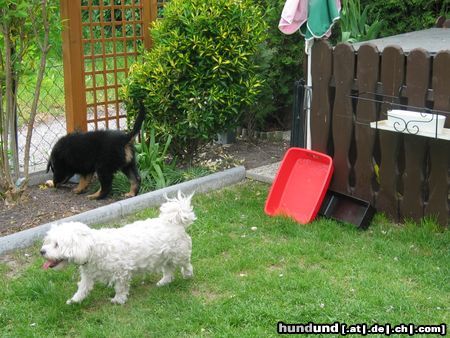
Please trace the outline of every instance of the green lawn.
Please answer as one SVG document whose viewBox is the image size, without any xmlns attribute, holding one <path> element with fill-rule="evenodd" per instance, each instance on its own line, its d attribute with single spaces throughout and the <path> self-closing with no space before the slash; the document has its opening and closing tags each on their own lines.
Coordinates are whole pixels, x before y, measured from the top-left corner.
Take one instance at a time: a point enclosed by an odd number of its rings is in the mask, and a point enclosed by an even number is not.
<svg viewBox="0 0 450 338">
<path fill-rule="evenodd" d="M 154 284 L 160 279 L 158 275 L 137 276 L 134 280 L 128 302 L 123 306 L 112 305 L 109 301 L 115 291 L 100 284 L 82 304 L 69 306 L 64 303 L 75 292 L 78 275 L 74 267 L 59 272 L 41 270 L 42 260 L 38 254 L 38 246 L 12 254 L 8 258 L 9 262 L 0 264 L 0 335 L 22 337 L 39 336 L 146 337 L 210 336 L 219 337 L 263 337 L 276 334 L 276 322 L 295 323 L 333 323 L 337 321 L 348 324 L 380 324 L 391 323 L 438 324 L 450 322 L 450 231 L 440 229 L 431 222 L 420 224 L 394 225 L 378 214 L 367 231 L 360 231 L 351 226 L 320 218 L 309 225 L 301 225 L 284 218 L 269 218 L 262 212 L 269 186 L 251 181 L 216 192 L 196 195 L 193 201 L 198 220 L 192 225 L 194 279 L 186 281 L 178 277 L 174 283 L 166 287 L 156 288 Z M 157 211 L 153 209 L 137 214 L 136 218 L 154 216 Z"/>
</svg>

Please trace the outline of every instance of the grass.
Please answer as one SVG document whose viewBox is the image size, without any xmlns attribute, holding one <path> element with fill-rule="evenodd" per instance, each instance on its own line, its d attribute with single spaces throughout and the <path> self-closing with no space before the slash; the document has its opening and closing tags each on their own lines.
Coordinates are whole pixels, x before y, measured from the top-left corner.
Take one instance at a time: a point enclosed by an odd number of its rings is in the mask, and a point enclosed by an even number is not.
<svg viewBox="0 0 450 338">
<path fill-rule="evenodd" d="M 269 218 L 262 211 L 269 187 L 260 183 L 248 182 L 216 192 L 195 196 L 193 201 L 198 219 L 189 231 L 193 239 L 193 261 L 195 277 L 190 281 L 181 280 L 179 273 L 173 284 L 162 288 L 154 287 L 159 275 L 142 275 L 134 278 L 129 301 L 123 306 L 114 306 L 108 301 L 113 295 L 113 289 L 99 284 L 82 304 L 67 307 L 65 301 L 75 292 L 78 275 L 73 266 L 61 272 L 41 270 L 43 261 L 38 254 L 38 245 L 25 251 L 19 251 L 8 257 L 8 263 L 0 264 L 0 300 L 0 336 L 52 336 L 141 337 L 145 336 L 158 337 L 198 336 L 239 337 L 276 336 L 276 322 L 295 323 L 332 323 L 336 321 L 352 324 L 365 323 L 392 323 L 438 324 L 450 322 L 449 302 L 450 294 L 450 232 L 438 228 L 433 222 L 411 223 L 402 226 L 391 223 L 378 214 L 367 231 L 359 231 L 352 226 L 325 219 L 319 219 L 309 225 L 301 225 L 281 217 Z M 152 208 L 136 215 L 136 219 L 155 216 L 157 211 Z"/>
</svg>

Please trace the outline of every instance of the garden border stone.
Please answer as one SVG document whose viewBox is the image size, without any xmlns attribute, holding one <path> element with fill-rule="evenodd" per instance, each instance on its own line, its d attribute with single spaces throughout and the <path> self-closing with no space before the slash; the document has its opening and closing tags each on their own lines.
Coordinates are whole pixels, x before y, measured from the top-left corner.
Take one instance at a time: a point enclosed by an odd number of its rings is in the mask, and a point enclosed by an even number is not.
<svg viewBox="0 0 450 338">
<path fill-rule="evenodd" d="M 89 225 L 92 224 L 108 222 L 131 214 L 147 208 L 158 206 L 165 200 L 165 195 L 172 196 L 179 190 L 186 194 L 212 191 L 237 183 L 245 179 L 246 170 L 243 166 L 239 166 L 206 176 L 154 191 L 116 202 L 72 216 L 58 220 L 2 237 L 0 237 L 0 255 L 16 249 L 28 247 L 38 240 L 42 239 L 52 225 L 64 222 L 81 222 Z"/>
</svg>

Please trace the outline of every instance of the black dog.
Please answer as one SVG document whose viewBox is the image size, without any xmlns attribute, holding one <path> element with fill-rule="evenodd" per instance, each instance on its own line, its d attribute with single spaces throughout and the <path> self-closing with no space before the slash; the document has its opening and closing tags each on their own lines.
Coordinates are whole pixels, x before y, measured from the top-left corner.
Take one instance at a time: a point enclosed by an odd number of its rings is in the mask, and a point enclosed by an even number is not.
<svg viewBox="0 0 450 338">
<path fill-rule="evenodd" d="M 93 199 L 101 199 L 106 197 L 111 190 L 113 177 L 114 173 L 120 170 L 127 176 L 131 184 L 130 192 L 126 194 L 126 197 L 137 196 L 140 186 L 140 176 L 136 164 L 134 147 L 133 142 L 134 138 L 139 132 L 145 117 L 145 110 L 142 103 L 139 108 L 139 112 L 132 130 L 127 133 L 115 130 L 106 130 L 86 132 L 77 132 L 71 133 L 59 139 L 53 148 L 51 154 L 47 167 L 47 172 L 52 168 L 53 176 L 53 185 L 56 187 L 60 184 L 67 182 L 75 173 L 81 176 L 78 186 L 73 191 L 78 194 L 83 192 L 87 187 L 96 172 L 101 185 L 97 192 L 87 197 Z"/>
</svg>

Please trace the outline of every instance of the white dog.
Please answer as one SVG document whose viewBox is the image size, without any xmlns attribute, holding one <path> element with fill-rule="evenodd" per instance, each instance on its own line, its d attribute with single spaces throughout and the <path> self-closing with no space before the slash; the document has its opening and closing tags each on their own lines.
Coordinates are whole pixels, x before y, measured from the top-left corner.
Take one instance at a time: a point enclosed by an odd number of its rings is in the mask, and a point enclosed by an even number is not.
<svg viewBox="0 0 450 338">
<path fill-rule="evenodd" d="M 189 278 L 193 276 L 193 268 L 190 261 L 191 255 L 191 239 L 185 230 L 196 218 L 191 205 L 192 195 L 185 197 L 178 191 L 178 198 L 170 199 L 166 197 L 167 201 L 161 205 L 159 217 L 135 222 L 120 228 L 91 229 L 87 225 L 76 222 L 66 223 L 52 227 L 47 234 L 40 252 L 47 261 L 43 265 L 44 269 L 52 268 L 57 269 L 63 268 L 68 262 L 72 262 L 80 266 L 81 280 L 78 284 L 78 290 L 66 304 L 81 302 L 91 291 L 96 281 L 113 285 L 115 289 L 115 296 L 110 300 L 114 303 L 122 304 L 126 302 L 129 291 L 129 283 L 134 272 L 143 271 L 162 272 L 163 276 L 156 286 L 164 286 L 172 281 L 176 267 L 180 267 L 183 278 Z"/>
</svg>

